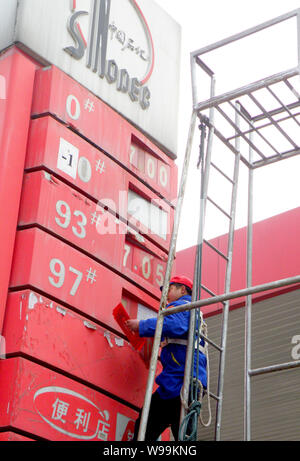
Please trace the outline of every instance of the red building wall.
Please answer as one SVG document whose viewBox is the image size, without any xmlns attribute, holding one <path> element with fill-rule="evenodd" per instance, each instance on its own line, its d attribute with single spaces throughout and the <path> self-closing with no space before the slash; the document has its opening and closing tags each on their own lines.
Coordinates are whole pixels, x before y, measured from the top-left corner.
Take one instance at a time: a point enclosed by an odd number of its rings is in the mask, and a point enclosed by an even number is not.
<svg viewBox="0 0 300 461">
<path fill-rule="evenodd" d="M 253 253 L 252 257 L 253 271 L 253 279 L 252 286 L 258 285 L 298 275 L 300 274 L 300 248 L 299 244 L 300 222 L 300 207 L 253 224 Z M 203 284 L 217 294 L 224 294 L 225 262 L 210 248 L 204 245 L 203 258 Z M 232 279 L 230 292 L 246 288 L 246 264 L 247 242 L 247 227 L 235 231 L 233 254 Z M 176 266 L 178 271 L 192 277 L 196 247 L 194 246 L 178 252 L 176 256 Z M 210 240 L 212 244 L 226 255 L 227 252 L 227 234 Z M 295 289 L 300 287 L 293 285 L 288 287 L 254 295 L 253 299 L 258 300 L 264 297 Z M 203 307 L 203 312 L 207 315 L 219 311 L 220 306 L 212 306 Z M 239 298 L 231 301 L 231 306 L 239 306 L 244 305 L 244 299 Z M 203 290 L 203 298 L 208 298 L 207 294 Z"/>
</svg>

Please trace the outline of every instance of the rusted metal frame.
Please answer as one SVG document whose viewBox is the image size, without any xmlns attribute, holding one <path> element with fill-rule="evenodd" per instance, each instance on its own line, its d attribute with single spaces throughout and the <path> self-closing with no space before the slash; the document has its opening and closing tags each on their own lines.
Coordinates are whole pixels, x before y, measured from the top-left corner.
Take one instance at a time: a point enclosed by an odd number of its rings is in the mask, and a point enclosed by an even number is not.
<svg viewBox="0 0 300 461">
<path fill-rule="evenodd" d="M 297 148 L 280 154 L 280 156 L 274 156 L 270 157 L 263 161 L 259 160 L 258 161 L 254 161 L 251 168 L 256 169 L 256 168 L 260 168 L 266 165 L 267 165 L 283 160 L 287 159 L 300 154 L 300 148 Z"/>
<path fill-rule="evenodd" d="M 251 119 L 247 118 L 248 117 L 244 115 L 242 110 L 240 110 L 236 109 L 241 117 L 253 128 L 245 131 L 243 131 L 244 135 L 251 133 L 256 132 L 256 134 L 262 138 L 264 142 L 265 142 L 271 147 L 274 152 L 279 155 L 279 153 L 275 147 L 261 134 L 259 130 L 262 128 L 260 127 L 255 127 L 255 126 L 251 121 Z M 229 141 L 236 138 L 239 135 L 236 135 L 226 139 Z M 232 102 L 230 100 L 229 103 L 234 109 L 234 106 Z M 266 156 L 263 157 L 266 158 Z"/>
<path fill-rule="evenodd" d="M 214 133 L 224 145 L 236 155 L 239 154 L 234 146 L 229 142 L 227 140 L 219 130 L 214 126 Z M 251 168 L 251 165 L 244 156 L 241 156 L 241 161 L 249 168 Z M 210 122 L 208 122 L 210 121 L 206 122 L 208 127 L 212 126 Z"/>
<path fill-rule="evenodd" d="M 257 148 L 253 142 L 248 139 L 240 129 L 240 128 L 236 126 L 236 125 L 226 113 L 218 106 L 216 108 L 220 113 L 229 123 L 236 131 L 238 135 L 239 135 L 249 144 L 252 149 L 256 151 L 259 156 L 264 159 L 266 158 L 262 152 Z"/>
<path fill-rule="evenodd" d="M 254 91 L 265 88 L 267 86 L 295 76 L 299 74 L 299 69 L 300 68 L 296 67 L 291 69 L 275 74 L 266 78 L 241 87 L 232 91 L 222 94 L 196 104 L 195 109 L 200 111 L 208 109 L 213 106 L 217 106 L 218 105 L 229 101 L 230 100 L 234 100 L 246 94 L 248 94 Z"/>
<path fill-rule="evenodd" d="M 244 135 L 249 134 L 257 129 L 258 130 L 265 128 L 272 125 L 273 124 L 269 121 L 264 124 L 254 128 L 250 128 L 247 130 L 243 131 Z M 288 105 L 286 106 L 290 109 L 292 108 L 299 107 L 300 105 L 300 100 L 299 102 Z M 291 117 L 288 115 L 277 120 L 278 124 L 279 123 L 283 121 L 289 120 Z M 278 110 L 268 112 L 273 115 L 275 114 L 276 116 L 276 112 L 279 113 L 283 111 L 281 108 L 280 111 Z M 230 141 L 236 138 L 236 135 L 231 135 L 233 136 L 227 137 L 228 141 Z M 296 112 L 293 116 L 296 117 L 300 115 L 300 112 Z M 266 117 L 265 116 L 261 117 L 259 115 L 260 119 L 265 119 Z M 255 118 L 251 119 L 254 120 Z"/>
<path fill-rule="evenodd" d="M 278 102 L 282 105 L 284 111 L 285 111 L 290 115 L 290 119 L 291 118 L 296 122 L 299 127 L 300 125 L 299 121 L 295 118 L 294 114 L 289 110 L 288 106 L 284 104 L 281 100 L 268 85 L 266 88 L 270 93 L 277 101 Z M 278 124 L 278 121 L 277 122 Z"/>
<path fill-rule="evenodd" d="M 253 94 L 249 94 L 250 99 L 256 104 L 265 115 L 272 123 L 278 130 L 288 141 L 294 148 L 295 148 L 299 147 L 297 145 L 290 137 L 280 126 L 277 122 L 267 111 L 262 105 L 255 97 Z"/>
</svg>

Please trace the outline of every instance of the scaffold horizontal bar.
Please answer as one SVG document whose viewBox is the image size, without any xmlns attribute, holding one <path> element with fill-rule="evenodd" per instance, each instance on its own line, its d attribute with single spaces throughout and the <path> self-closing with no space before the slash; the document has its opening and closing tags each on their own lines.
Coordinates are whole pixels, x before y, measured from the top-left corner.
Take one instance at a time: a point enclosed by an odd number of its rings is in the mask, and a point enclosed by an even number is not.
<svg viewBox="0 0 300 461">
<path fill-rule="evenodd" d="M 220 399 L 220 397 L 211 392 L 209 392 L 209 396 L 213 398 L 215 400 L 219 401 Z"/>
<path fill-rule="evenodd" d="M 272 116 L 272 117 L 276 115 L 280 114 L 286 111 L 286 109 L 282 106 L 275 109 L 268 111 L 268 114 Z M 258 122 L 262 120 L 266 119 L 266 117 L 264 113 L 260 113 L 252 118 L 253 123 L 254 122 Z M 286 105 L 286 107 L 290 110 L 294 109 L 300 106 L 300 101 L 297 101 Z M 260 125 L 259 127 L 260 129 L 270 125 L 271 124 L 273 124 L 270 122 L 265 124 L 267 125 Z M 277 119 L 277 122 L 280 122 L 290 118 L 290 116 L 281 119 Z M 294 113 L 296 114 L 292 114 L 295 116 L 299 115 L 298 113 Z"/>
<path fill-rule="evenodd" d="M 214 342 L 204 335 L 200 333 L 200 337 L 209 344 L 220 352 L 224 351 L 222 347 L 218 345 Z"/>
<path fill-rule="evenodd" d="M 265 158 L 265 157 L 261 151 L 257 148 L 255 144 L 253 144 L 251 140 L 247 138 L 244 134 L 239 128 L 231 119 L 221 108 L 217 106 L 217 109 L 224 118 L 235 130 L 249 145 L 252 149 L 256 151 L 261 158 Z"/>
<path fill-rule="evenodd" d="M 220 211 L 229 219 L 232 219 L 230 215 L 221 207 L 213 200 L 209 197 L 207 197 L 207 200 L 213 205 Z"/>
<path fill-rule="evenodd" d="M 300 154 L 300 148 L 296 149 L 293 149 L 289 151 L 287 151 L 283 153 L 279 156 L 273 156 L 269 157 L 264 160 L 260 160 L 253 162 L 252 166 L 250 167 L 253 169 L 259 168 L 268 164 L 274 163 L 281 160 L 287 159 Z"/>
<path fill-rule="evenodd" d="M 275 18 L 253 27 L 247 29 L 239 33 L 233 35 L 226 38 L 204 47 L 193 52 L 190 54 L 195 57 L 199 56 L 224 46 L 233 42 L 244 38 L 248 36 L 256 33 L 284 21 L 296 16 L 300 14 L 300 9 L 297 9 L 290 12 Z"/>
<path fill-rule="evenodd" d="M 246 112 L 246 109 L 240 105 L 242 110 L 238 110 L 232 103 L 230 100 L 229 103 L 246 122 L 247 123 L 251 126 L 251 130 L 243 131 L 243 135 L 249 134 L 251 132 L 252 134 L 254 130 L 255 131 L 257 135 L 261 137 L 277 155 L 279 155 L 279 151 L 265 138 L 260 131 L 261 127 L 255 127 L 255 126 L 248 117 L 243 114 Z M 226 140 L 230 141 L 239 137 L 239 134 L 235 134 L 235 135 L 228 138 Z M 264 155 L 263 158 L 267 158 Z"/>
<path fill-rule="evenodd" d="M 228 101 L 233 100 L 243 95 L 248 94 L 259 89 L 265 88 L 267 86 L 281 81 L 285 79 L 293 77 L 299 74 L 299 69 L 296 67 L 279 73 L 241 87 L 229 92 L 211 98 L 207 100 L 201 102 L 197 104 L 194 108 L 196 110 L 204 110 L 209 108 L 218 106 L 218 105 Z"/>
<path fill-rule="evenodd" d="M 229 259 L 225 254 L 218 249 L 208 241 L 205 239 L 203 239 L 203 242 L 210 248 L 223 258 L 228 261 Z M 226 214 L 228 217 L 227 213 Z"/>
<path fill-rule="evenodd" d="M 250 370 L 248 370 L 248 374 L 251 376 L 255 376 L 274 372 L 290 369 L 295 368 L 300 366 L 300 360 L 297 361 L 289 362 L 269 366 Z"/>
<path fill-rule="evenodd" d="M 215 74 L 214 73 L 199 57 L 196 57 L 196 61 L 199 66 L 211 77 Z"/>
<path fill-rule="evenodd" d="M 300 283 L 300 275 L 295 276 L 287 278 L 252 287 L 247 288 L 227 293 L 210 298 L 202 300 L 191 302 L 191 303 L 175 307 L 171 307 L 163 310 L 160 313 L 165 316 L 165 315 L 169 315 L 187 310 L 191 310 L 197 308 L 202 307 L 237 298 L 246 296 L 257 293 L 274 289 L 286 286 Z"/>
<path fill-rule="evenodd" d="M 234 181 L 225 173 L 215 164 L 212 162 L 211 161 L 211 166 L 223 176 L 230 182 L 233 184 L 234 184 Z"/>
</svg>

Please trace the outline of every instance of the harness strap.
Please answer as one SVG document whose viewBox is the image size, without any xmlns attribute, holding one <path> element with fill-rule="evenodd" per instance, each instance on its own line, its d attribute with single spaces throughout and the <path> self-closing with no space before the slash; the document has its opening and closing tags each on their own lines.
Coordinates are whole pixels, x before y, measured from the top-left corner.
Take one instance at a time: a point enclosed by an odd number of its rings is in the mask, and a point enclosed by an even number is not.
<svg viewBox="0 0 300 461">
<path fill-rule="evenodd" d="M 169 338 L 165 338 L 163 342 L 161 342 L 161 347 L 164 347 L 169 344 L 176 344 L 183 345 L 187 346 L 188 340 L 186 339 Z M 200 331 L 202 334 L 205 327 L 205 324 L 203 318 L 203 314 L 200 310 Z M 198 349 L 201 352 L 205 355 L 206 355 L 206 347 L 199 344 Z M 183 304 L 189 304 L 190 302 L 185 300 Z M 197 339 L 195 342 L 195 349 L 197 349 Z"/>
<path fill-rule="evenodd" d="M 166 339 L 161 343 L 162 348 L 169 344 L 176 344 L 183 345 L 187 346 L 188 340 L 186 339 L 168 338 L 164 338 Z M 205 347 L 204 347 L 199 344 L 198 349 L 199 347 L 199 351 L 203 353 L 205 356 L 206 352 Z M 197 349 L 197 344 L 195 344 L 195 349 Z"/>
</svg>

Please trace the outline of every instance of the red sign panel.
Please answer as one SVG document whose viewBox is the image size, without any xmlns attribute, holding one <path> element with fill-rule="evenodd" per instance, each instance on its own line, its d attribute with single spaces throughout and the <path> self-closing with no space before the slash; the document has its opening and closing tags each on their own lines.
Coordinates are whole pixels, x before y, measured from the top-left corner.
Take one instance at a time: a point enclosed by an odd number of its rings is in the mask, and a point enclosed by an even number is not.
<svg viewBox="0 0 300 461">
<path fill-rule="evenodd" d="M 135 177 L 97 149 L 70 130 L 50 117 L 46 117 L 32 121 L 29 138 L 25 169 L 29 170 L 39 168 L 46 169 L 77 189 L 102 206 L 107 207 L 113 214 L 117 214 L 122 219 L 155 243 L 168 251 L 174 211 L 165 200 L 161 198 Z"/>
<path fill-rule="evenodd" d="M 133 349 L 129 343 L 119 336 L 88 320 L 84 317 L 61 306 L 47 298 L 32 291 L 28 290 L 9 294 L 3 333 L 6 340 L 6 354 L 25 354 L 57 368 L 66 373 L 107 391 L 138 407 L 143 405 L 145 391 L 147 383 L 148 371 L 138 352 Z"/>
<path fill-rule="evenodd" d="M 12 441 L 32 441 L 34 440 L 29 438 L 13 432 L 3 432 L 1 433 L 0 434 L 0 442 L 3 441 L 7 441 L 5 442 Z"/>
<path fill-rule="evenodd" d="M 18 225 L 22 226 L 37 225 L 48 230 L 83 251 L 136 282 L 145 290 L 159 298 L 161 294 L 159 288 L 163 283 L 167 255 L 156 247 L 139 234 L 128 228 L 124 223 L 108 212 L 45 171 L 38 171 L 25 174 L 24 179 Z M 126 240 L 127 233 L 134 242 L 140 241 L 138 246 Z"/>
<path fill-rule="evenodd" d="M 136 275 L 135 280 L 140 280 L 140 284 L 147 282 L 158 289 L 163 285 L 166 266 L 166 261 L 158 257 L 153 253 L 144 250 L 127 240 L 124 246 L 124 254 L 123 261 L 124 273 L 135 273 Z M 161 294 L 160 289 L 158 292 L 160 297 Z"/>
<path fill-rule="evenodd" d="M 148 184 L 170 201 L 174 200 L 177 195 L 177 168 L 173 161 L 123 118 L 94 95 L 53 65 L 51 68 L 41 70 L 37 74 L 33 104 L 33 115 L 39 115 L 49 113 L 54 115 L 59 119 L 73 128 L 82 135 L 122 163 L 125 167 L 129 168 L 142 180 Z M 139 168 L 137 162 L 144 162 L 144 168 Z M 134 156 L 145 157 L 139 160 L 135 159 Z M 137 148 L 143 152 L 137 152 Z"/>
<path fill-rule="evenodd" d="M 121 270 L 125 235 L 127 231 L 127 226 L 110 213 L 43 170 L 24 175 L 23 187 L 18 226 L 25 226 L 37 224 L 45 228 L 93 256 L 114 268 Z"/>
<path fill-rule="evenodd" d="M 57 373 L 22 358 L 11 358 L 0 362 L 0 393 L 1 397 L 0 404 L 0 427 L 10 427 L 31 434 L 48 440 L 63 441 L 100 441 L 131 440 L 133 436 L 132 430 L 133 422 L 138 414 L 130 408 L 86 386 Z"/>
<path fill-rule="evenodd" d="M 0 328 L 1 332 L 11 266 L 21 190 L 28 132 L 34 79 L 36 66 L 20 52 L 12 48 L 7 52 L 1 55 L 0 60 L 0 159 L 1 163 L 0 174 L 0 221 L 1 225 L 0 242 Z"/>
<path fill-rule="evenodd" d="M 12 274 L 10 283 L 10 287 L 19 287 L 30 286 L 72 307 L 78 311 L 119 331 L 119 327 L 112 314 L 112 310 L 121 300 L 124 292 L 128 294 L 154 310 L 158 308 L 158 301 L 120 276 L 79 251 L 37 228 L 33 228 L 17 232 Z"/>
</svg>

